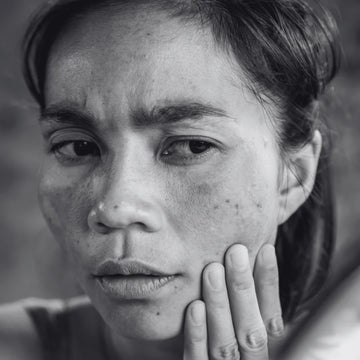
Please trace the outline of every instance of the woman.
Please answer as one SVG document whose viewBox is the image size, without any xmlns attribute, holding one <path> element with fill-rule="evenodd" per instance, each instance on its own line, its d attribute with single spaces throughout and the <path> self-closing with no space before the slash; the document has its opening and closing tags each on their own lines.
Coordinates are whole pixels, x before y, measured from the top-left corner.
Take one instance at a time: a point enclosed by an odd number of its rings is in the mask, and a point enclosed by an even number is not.
<svg viewBox="0 0 360 360">
<path fill-rule="evenodd" d="M 332 210 L 327 165 L 327 143 L 318 112 L 318 99 L 337 71 L 338 59 L 334 25 L 331 17 L 323 8 L 316 9 L 302 0 L 165 1 L 159 0 L 71 0 L 52 3 L 33 20 L 26 35 L 24 48 L 25 76 L 30 90 L 41 107 L 40 124 L 46 147 L 39 188 L 39 198 L 42 210 L 52 232 L 69 257 L 74 273 L 89 299 L 76 299 L 68 302 L 29 300 L 3 307 L 1 311 L 0 346 L 4 358 L 84 359 L 268 359 L 269 344 L 283 333 L 283 317 L 287 323 L 294 319 L 324 281 L 332 248 Z M 279 287 L 274 244 L 276 248 L 280 277 Z"/>
</svg>

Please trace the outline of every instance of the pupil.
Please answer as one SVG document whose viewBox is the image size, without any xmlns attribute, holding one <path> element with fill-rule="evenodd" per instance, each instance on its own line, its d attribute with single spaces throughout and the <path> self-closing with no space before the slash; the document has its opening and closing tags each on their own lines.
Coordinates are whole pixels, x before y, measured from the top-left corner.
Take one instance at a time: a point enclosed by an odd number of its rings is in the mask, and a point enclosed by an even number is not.
<svg viewBox="0 0 360 360">
<path fill-rule="evenodd" d="M 80 142 L 75 142 L 74 145 L 74 152 L 75 152 L 77 156 L 85 156 L 90 154 L 94 152 L 94 150 L 92 144 L 88 142 L 84 141 Z"/>
<path fill-rule="evenodd" d="M 209 148 L 209 144 L 203 141 L 190 141 L 189 143 L 189 147 L 192 153 L 197 154 L 204 152 Z"/>
</svg>

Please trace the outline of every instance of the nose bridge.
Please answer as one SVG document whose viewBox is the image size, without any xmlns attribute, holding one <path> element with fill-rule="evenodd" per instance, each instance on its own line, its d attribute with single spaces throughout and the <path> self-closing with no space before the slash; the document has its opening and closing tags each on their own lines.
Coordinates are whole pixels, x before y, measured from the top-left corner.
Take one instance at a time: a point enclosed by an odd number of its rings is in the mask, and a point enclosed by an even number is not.
<svg viewBox="0 0 360 360">
<path fill-rule="evenodd" d="M 155 191 L 149 187 L 149 178 L 151 171 L 151 164 L 149 160 L 149 155 L 141 146 L 127 142 L 127 144 L 110 159 L 103 175 L 101 176 L 103 179 L 100 192 L 97 203 L 90 216 L 95 219 L 88 221 L 95 229 L 99 229 L 100 223 L 103 230 L 108 231 L 115 228 L 126 228 L 133 224 L 141 225 L 147 231 L 158 231 L 162 223 L 162 215 L 160 206 L 156 201 Z"/>
<path fill-rule="evenodd" d="M 138 145 L 138 147 L 129 143 L 127 146 L 122 149 L 119 153 L 115 154 L 111 160 L 108 171 L 109 175 L 105 177 L 106 179 L 104 186 L 104 195 L 109 200 L 118 201 L 126 201 L 126 199 L 131 199 L 136 200 L 136 198 L 145 200 L 148 194 L 145 187 L 149 164 L 146 160 L 146 153 L 145 155 Z"/>
</svg>

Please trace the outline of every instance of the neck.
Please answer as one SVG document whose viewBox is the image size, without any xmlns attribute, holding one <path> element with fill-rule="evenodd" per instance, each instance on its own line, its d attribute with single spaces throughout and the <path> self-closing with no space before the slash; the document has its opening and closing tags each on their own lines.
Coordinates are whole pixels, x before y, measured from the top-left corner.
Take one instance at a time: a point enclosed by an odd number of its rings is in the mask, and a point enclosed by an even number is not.
<svg viewBox="0 0 360 360">
<path fill-rule="evenodd" d="M 132 339 L 122 336 L 107 328 L 107 332 L 106 335 L 108 348 L 110 348 L 111 358 L 113 360 L 178 360 L 182 359 L 183 353 L 183 336 L 181 335 L 170 339 L 153 341 L 147 340 Z"/>
</svg>

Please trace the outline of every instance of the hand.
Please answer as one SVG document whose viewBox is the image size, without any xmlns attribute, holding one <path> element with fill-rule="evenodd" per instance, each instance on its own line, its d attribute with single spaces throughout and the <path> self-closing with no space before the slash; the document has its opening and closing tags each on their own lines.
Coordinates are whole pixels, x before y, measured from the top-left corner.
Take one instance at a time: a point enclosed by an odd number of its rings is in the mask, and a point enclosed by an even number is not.
<svg viewBox="0 0 360 360">
<path fill-rule="evenodd" d="M 269 360 L 268 349 L 268 339 L 281 337 L 283 330 L 278 281 L 278 272 L 274 247 L 269 244 L 264 245 L 260 250 L 257 256 L 253 276 L 249 262 L 248 252 L 245 246 L 236 243 L 227 252 L 225 258 L 225 267 L 219 263 L 212 263 L 206 266 L 203 273 L 203 295 L 204 301 L 196 300 L 189 305 L 186 314 L 184 336 L 185 340 L 183 360 L 218 360 L 223 359 L 240 360 Z"/>
</svg>

